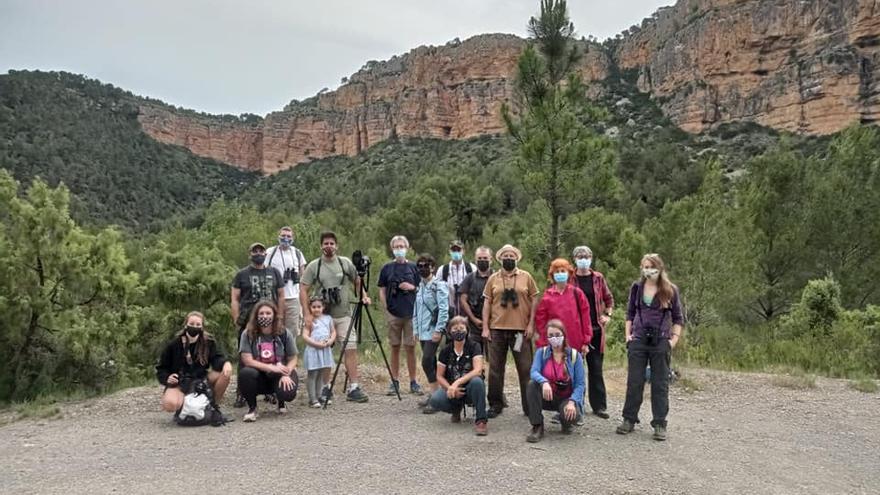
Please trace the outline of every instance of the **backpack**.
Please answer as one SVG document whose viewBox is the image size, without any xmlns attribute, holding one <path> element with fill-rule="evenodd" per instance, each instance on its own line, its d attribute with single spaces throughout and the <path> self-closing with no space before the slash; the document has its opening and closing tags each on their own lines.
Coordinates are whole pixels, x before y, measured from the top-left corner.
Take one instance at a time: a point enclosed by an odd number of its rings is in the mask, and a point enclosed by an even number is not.
<svg viewBox="0 0 880 495">
<path fill-rule="evenodd" d="M 448 281 L 450 270 L 450 264 L 448 263 L 443 265 L 441 273 L 441 278 L 444 282 Z M 463 261 L 465 268 L 465 276 L 472 273 L 473 269 L 470 262 Z"/>
<path fill-rule="evenodd" d="M 206 380 L 199 380 L 193 384 L 192 391 L 185 395 L 182 407 L 175 414 L 174 418 L 176 423 L 181 426 L 202 426 L 206 425 L 219 426 L 225 424 L 227 420 L 222 414 L 214 402 L 212 392 L 209 385 Z"/>
</svg>

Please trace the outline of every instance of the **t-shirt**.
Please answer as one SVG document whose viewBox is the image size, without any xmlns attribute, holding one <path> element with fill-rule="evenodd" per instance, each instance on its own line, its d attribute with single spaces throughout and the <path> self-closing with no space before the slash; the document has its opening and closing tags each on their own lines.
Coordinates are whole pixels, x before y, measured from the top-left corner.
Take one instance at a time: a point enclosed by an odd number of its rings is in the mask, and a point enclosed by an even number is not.
<svg viewBox="0 0 880 495">
<path fill-rule="evenodd" d="M 445 281 L 448 284 L 450 308 L 453 314 L 457 315 L 462 313 L 459 307 L 458 298 L 461 289 L 460 286 L 467 275 L 476 271 L 476 266 L 472 263 L 462 261 L 457 264 L 452 262 L 438 267 L 435 275 L 438 279 L 443 280 L 444 270 L 448 275 Z"/>
<path fill-rule="evenodd" d="M 476 270 L 466 276 L 459 286 L 459 293 L 467 295 L 468 303 L 475 317 L 482 319 L 483 299 L 483 293 L 487 282 L 492 273 L 491 269 L 489 274 L 484 277 L 479 274 Z"/>
<path fill-rule="evenodd" d="M 413 318 L 416 295 L 416 290 L 407 291 L 397 288 L 401 283 L 408 282 L 417 288 L 421 279 L 415 264 L 411 262 L 401 263 L 394 261 L 384 264 L 381 270 L 377 285 L 386 288 L 386 304 L 388 312 L 399 318 Z"/>
<path fill-rule="evenodd" d="M 258 269 L 252 266 L 248 266 L 238 272 L 233 280 L 232 287 L 240 290 L 239 309 L 239 317 L 237 323 L 240 327 L 247 322 L 251 310 L 259 301 L 267 300 L 277 304 L 277 292 L 282 282 L 282 275 L 275 268 L 269 267 Z"/>
<path fill-rule="evenodd" d="M 292 246 L 287 249 L 281 249 L 280 246 L 273 246 L 268 249 L 266 253 L 266 264 L 275 268 L 284 276 L 287 269 L 292 269 L 296 274 L 295 279 L 288 280 L 285 285 L 285 299 L 299 298 L 299 284 L 293 281 L 303 274 L 299 273 L 301 265 L 305 265 L 306 261 L 302 252 L 298 249 Z"/>
<path fill-rule="evenodd" d="M 461 355 L 455 354 L 454 343 L 450 342 L 446 347 L 441 350 L 438 358 L 438 362 L 444 364 L 446 368 L 444 376 L 449 383 L 451 383 L 463 376 L 469 373 L 473 370 L 473 358 L 476 356 L 482 356 L 482 346 L 477 342 L 466 340 Z"/>
<path fill-rule="evenodd" d="M 546 362 L 542 371 L 542 376 L 547 379 L 550 384 L 554 396 L 562 399 L 566 399 L 570 397 L 572 393 L 572 381 L 566 370 L 566 363 L 564 358 L 562 363 L 557 363 L 551 356 Z"/>
<path fill-rule="evenodd" d="M 590 308 L 590 319 L 595 335 L 595 330 L 600 327 L 598 320 L 596 298 L 593 284 L 594 280 L 592 272 L 590 275 L 584 276 L 577 275 L 578 285 L 587 297 Z"/>
<path fill-rule="evenodd" d="M 517 268 L 511 273 L 503 270 L 493 273 L 487 281 L 484 291 L 485 304 L 490 304 L 490 318 L 489 325 L 490 329 L 523 331 L 529 325 L 532 304 L 538 294 L 537 286 L 531 274 Z M 506 289 L 513 289 L 517 295 L 517 303 L 515 307 L 511 300 L 505 302 L 502 296 Z"/>
<path fill-rule="evenodd" d="M 267 336 L 259 333 L 254 341 L 250 339 L 247 332 L 243 332 L 240 339 L 239 350 L 240 353 L 250 353 L 255 360 L 269 364 L 285 363 L 290 359 L 298 354 L 298 349 L 291 333 L 285 329 L 284 333 L 278 336 Z"/>
<path fill-rule="evenodd" d="M 307 266 L 302 276 L 301 282 L 311 287 L 312 295 L 321 295 L 321 290 L 339 287 L 339 304 L 330 305 L 327 312 L 334 318 L 342 318 L 350 315 L 350 302 L 352 298 L 352 293 L 357 275 L 356 268 L 350 259 L 342 256 L 336 256 L 333 260 L 329 261 L 321 257 L 310 262 Z M 348 280 L 350 285 L 344 283 Z M 320 274 L 318 272 L 320 266 Z"/>
</svg>

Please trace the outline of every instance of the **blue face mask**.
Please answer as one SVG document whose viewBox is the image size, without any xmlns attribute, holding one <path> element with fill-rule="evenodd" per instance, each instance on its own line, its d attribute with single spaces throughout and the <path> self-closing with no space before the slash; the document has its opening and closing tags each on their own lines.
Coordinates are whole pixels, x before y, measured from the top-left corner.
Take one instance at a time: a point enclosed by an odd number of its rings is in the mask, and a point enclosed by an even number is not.
<svg viewBox="0 0 880 495">
<path fill-rule="evenodd" d="M 293 242 L 292 239 L 282 238 L 284 237 L 279 237 L 278 242 L 279 240 L 279 244 L 284 246 L 288 246 L 292 245 Z"/>
<path fill-rule="evenodd" d="M 462 252 L 458 251 L 450 251 L 450 256 L 453 261 L 458 261 L 462 260 L 463 256 Z"/>
<path fill-rule="evenodd" d="M 395 258 L 405 258 L 407 254 L 407 249 L 396 249 L 392 251 Z"/>
<path fill-rule="evenodd" d="M 564 283 L 568 281 L 569 275 L 567 272 L 558 272 L 553 274 L 554 281 L 558 283 Z"/>
<path fill-rule="evenodd" d="M 592 259 L 590 258 L 578 258 L 580 259 L 576 259 L 576 265 L 578 269 L 589 269 L 591 265 Z"/>
</svg>

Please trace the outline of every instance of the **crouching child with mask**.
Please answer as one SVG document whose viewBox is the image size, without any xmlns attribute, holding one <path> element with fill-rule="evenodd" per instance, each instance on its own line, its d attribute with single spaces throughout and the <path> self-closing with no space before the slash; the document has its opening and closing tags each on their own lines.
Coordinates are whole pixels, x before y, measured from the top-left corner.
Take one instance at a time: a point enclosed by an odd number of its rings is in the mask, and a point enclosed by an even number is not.
<svg viewBox="0 0 880 495">
<path fill-rule="evenodd" d="M 462 411 L 466 404 L 475 408 L 475 435 L 484 436 L 488 433 L 487 422 L 486 389 L 483 377 L 483 356 L 481 344 L 468 339 L 468 320 L 462 316 L 452 318 L 449 327 L 450 341 L 440 353 L 437 363 L 436 379 L 439 386 L 430 399 L 430 405 L 434 410 L 452 413 L 452 423 L 460 423 Z"/>
</svg>

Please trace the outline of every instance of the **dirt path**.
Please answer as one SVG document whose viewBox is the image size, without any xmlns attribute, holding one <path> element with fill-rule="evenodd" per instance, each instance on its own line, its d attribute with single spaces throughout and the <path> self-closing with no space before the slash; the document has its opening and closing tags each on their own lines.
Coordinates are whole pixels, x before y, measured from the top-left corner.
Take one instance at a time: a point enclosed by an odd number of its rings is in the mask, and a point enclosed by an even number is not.
<svg viewBox="0 0 880 495">
<path fill-rule="evenodd" d="M 702 391 L 671 390 L 670 441 L 653 442 L 645 425 L 626 438 L 613 433 L 617 419 L 603 420 L 592 416 L 571 437 L 564 437 L 548 421 L 548 435 L 539 445 L 526 444 L 527 421 L 513 406 L 491 423 L 489 437 L 474 437 L 470 420 L 453 426 L 446 415 L 420 415 L 411 395 L 402 402 L 380 394 L 383 383 L 371 384 L 369 404 L 338 403 L 326 411 L 308 409 L 302 396 L 285 418 L 266 411 L 255 425 L 238 421 L 222 428 L 180 428 L 172 424 L 168 415 L 156 411 L 158 387 L 131 389 L 107 397 L 63 406 L 61 419 L 19 421 L 0 428 L 0 492 L 5 493 L 230 493 L 600 493 L 775 494 L 880 493 L 880 396 L 850 390 L 844 381 L 820 379 L 815 389 L 795 390 L 775 386 L 767 375 L 685 370 L 684 375 L 700 384 Z M 621 410 L 624 370 L 608 371 L 611 411 Z M 509 403 L 518 405 L 518 397 L 508 377 Z M 651 414 L 643 409 L 642 418 L 646 424 Z"/>
</svg>

